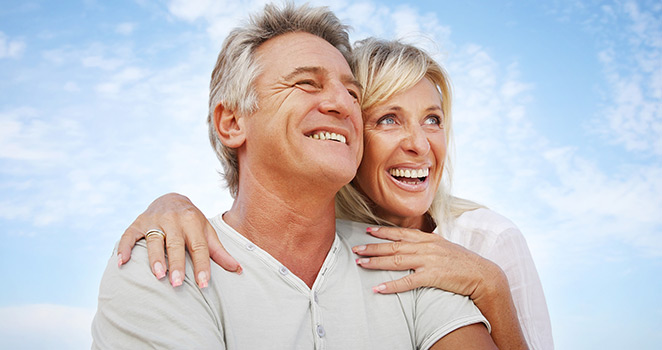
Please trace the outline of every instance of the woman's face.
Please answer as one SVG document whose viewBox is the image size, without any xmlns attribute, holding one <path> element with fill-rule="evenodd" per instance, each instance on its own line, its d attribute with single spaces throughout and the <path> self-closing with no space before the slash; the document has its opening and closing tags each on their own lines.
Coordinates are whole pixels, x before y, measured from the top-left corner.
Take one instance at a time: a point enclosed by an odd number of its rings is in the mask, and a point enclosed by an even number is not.
<svg viewBox="0 0 662 350">
<path fill-rule="evenodd" d="M 397 225 L 411 226 L 411 220 L 419 220 L 430 206 L 441 181 L 446 150 L 446 141 L 440 95 L 437 88 L 425 77 L 410 89 L 400 92 L 384 102 L 374 106 L 364 112 L 364 155 L 354 181 L 358 188 L 376 204 L 375 214 Z"/>
</svg>

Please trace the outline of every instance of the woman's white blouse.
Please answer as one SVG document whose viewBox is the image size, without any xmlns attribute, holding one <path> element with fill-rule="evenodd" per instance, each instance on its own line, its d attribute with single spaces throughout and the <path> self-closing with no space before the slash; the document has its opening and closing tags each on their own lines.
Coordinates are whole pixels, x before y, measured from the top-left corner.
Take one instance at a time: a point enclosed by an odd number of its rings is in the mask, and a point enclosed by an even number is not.
<svg viewBox="0 0 662 350">
<path fill-rule="evenodd" d="M 450 225 L 443 225 L 435 231 L 442 230 L 441 235 L 450 241 L 460 245 L 492 261 L 501 267 L 507 276 L 520 324 L 529 347 L 536 350 L 546 350 L 554 348 L 550 320 L 543 290 L 536 268 L 524 237 L 520 231 L 511 221 L 497 213 L 488 209 L 483 208 L 465 212 Z"/>
</svg>

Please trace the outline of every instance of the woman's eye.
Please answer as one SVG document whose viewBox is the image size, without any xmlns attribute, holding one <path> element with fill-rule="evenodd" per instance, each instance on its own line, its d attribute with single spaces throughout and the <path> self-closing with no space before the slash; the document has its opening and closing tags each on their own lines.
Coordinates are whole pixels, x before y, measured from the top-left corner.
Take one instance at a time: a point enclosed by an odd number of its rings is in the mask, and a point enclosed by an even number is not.
<svg viewBox="0 0 662 350">
<path fill-rule="evenodd" d="M 430 115 L 425 118 L 424 123 L 426 125 L 441 125 L 441 118 L 438 116 L 434 115 Z"/>
<path fill-rule="evenodd" d="M 355 99 L 358 100 L 359 98 L 358 93 L 350 89 L 348 89 L 348 93 Z"/>
<path fill-rule="evenodd" d="M 396 124 L 395 116 L 391 114 L 387 115 L 386 115 L 380 118 L 377 122 L 378 125 L 391 125 Z"/>
</svg>

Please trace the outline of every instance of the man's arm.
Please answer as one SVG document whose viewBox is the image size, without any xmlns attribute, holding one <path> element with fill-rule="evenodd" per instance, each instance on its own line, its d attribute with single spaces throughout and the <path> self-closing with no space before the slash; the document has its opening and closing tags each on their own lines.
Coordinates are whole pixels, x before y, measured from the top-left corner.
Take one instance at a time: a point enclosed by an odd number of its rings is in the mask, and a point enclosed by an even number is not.
<svg viewBox="0 0 662 350">
<path fill-rule="evenodd" d="M 457 349 L 470 350 L 494 350 L 498 349 L 494 343 L 484 324 L 480 323 L 475 323 L 455 330 L 437 341 L 430 349 L 433 350 L 453 350 Z"/>
<path fill-rule="evenodd" d="M 165 280 L 155 280 L 147 263 L 148 259 L 144 241 L 139 241 L 134 250 L 132 260 L 118 268 L 114 254 L 109 262 L 102 279 L 99 291 L 98 309 L 92 324 L 93 349 L 168 348 L 172 349 L 205 348 L 225 349 L 223 336 L 217 315 L 214 311 L 214 292 L 211 288 L 199 289 L 192 276 L 192 270 L 188 268 L 182 285 L 175 289 Z"/>
</svg>

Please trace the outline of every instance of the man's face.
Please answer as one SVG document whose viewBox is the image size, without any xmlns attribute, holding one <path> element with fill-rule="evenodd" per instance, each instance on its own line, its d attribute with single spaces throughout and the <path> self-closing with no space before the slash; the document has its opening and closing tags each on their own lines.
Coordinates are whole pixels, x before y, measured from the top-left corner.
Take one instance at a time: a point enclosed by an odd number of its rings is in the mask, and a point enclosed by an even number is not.
<svg viewBox="0 0 662 350">
<path fill-rule="evenodd" d="M 362 120 L 358 98 L 360 90 L 345 59 L 340 52 L 326 41 L 312 34 L 298 32 L 280 35 L 265 42 L 256 51 L 256 57 L 263 70 L 255 81 L 258 98 L 258 112 L 245 117 L 246 141 L 242 160 L 250 171 L 264 181 L 294 188 L 298 185 L 314 184 L 318 186 L 332 185 L 338 189 L 354 177 L 362 155 Z"/>
</svg>

